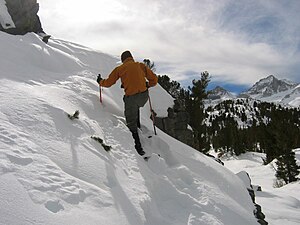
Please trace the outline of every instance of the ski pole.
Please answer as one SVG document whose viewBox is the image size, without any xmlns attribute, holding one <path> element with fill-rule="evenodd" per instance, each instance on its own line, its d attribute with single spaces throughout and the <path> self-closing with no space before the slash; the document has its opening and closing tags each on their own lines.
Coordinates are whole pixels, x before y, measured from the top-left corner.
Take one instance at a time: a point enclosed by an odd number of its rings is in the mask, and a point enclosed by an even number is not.
<svg viewBox="0 0 300 225">
<path fill-rule="evenodd" d="M 102 105 L 102 94 L 101 85 L 99 85 L 99 90 L 100 98 L 100 102 Z"/>
<path fill-rule="evenodd" d="M 97 81 L 99 85 L 99 90 L 100 98 L 100 102 L 102 105 L 102 91 L 100 83 L 102 79 L 101 76 L 101 74 L 98 74 Z"/>
<path fill-rule="evenodd" d="M 151 102 L 150 95 L 149 93 L 149 102 L 151 114 L 153 125 L 154 130 L 154 134 L 157 135 L 155 124 L 155 118 L 154 113 Z"/>
</svg>

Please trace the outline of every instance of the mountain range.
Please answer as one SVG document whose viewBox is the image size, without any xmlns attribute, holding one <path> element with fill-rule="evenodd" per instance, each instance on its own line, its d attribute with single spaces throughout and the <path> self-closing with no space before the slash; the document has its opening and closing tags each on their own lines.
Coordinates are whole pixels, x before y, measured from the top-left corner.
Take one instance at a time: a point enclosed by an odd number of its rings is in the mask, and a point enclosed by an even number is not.
<svg viewBox="0 0 300 225">
<path fill-rule="evenodd" d="M 219 86 L 213 89 L 208 96 L 207 104 L 212 104 L 214 105 L 219 103 L 224 100 L 240 98 L 246 98 L 268 102 L 272 102 L 281 104 L 286 106 L 297 107 L 300 105 L 300 84 L 289 81 L 285 79 L 278 79 L 273 75 L 268 76 L 268 77 L 261 79 L 257 82 L 249 89 L 237 95 L 233 95 L 227 90 Z"/>
</svg>

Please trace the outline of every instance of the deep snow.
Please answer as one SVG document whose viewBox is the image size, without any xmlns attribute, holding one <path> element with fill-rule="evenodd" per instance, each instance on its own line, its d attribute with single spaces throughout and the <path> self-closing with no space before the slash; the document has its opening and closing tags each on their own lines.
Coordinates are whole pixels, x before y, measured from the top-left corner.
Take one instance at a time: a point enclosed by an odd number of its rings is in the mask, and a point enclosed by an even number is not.
<svg viewBox="0 0 300 225">
<path fill-rule="evenodd" d="M 135 152 L 132 137 L 125 124 L 123 114 L 122 90 L 119 83 L 109 89 L 103 89 L 103 105 L 99 101 L 99 87 L 94 80 L 99 72 L 105 77 L 115 67 L 118 60 L 110 56 L 76 44 L 51 38 L 47 46 L 36 34 L 28 34 L 24 36 L 13 36 L 0 32 L 0 96 L 0 224 L 10 225 L 49 224 L 74 224 L 85 225 L 102 224 L 113 225 L 117 224 L 146 225 L 198 225 L 202 224 L 227 225 L 258 224 L 253 214 L 254 206 L 244 184 L 234 173 L 207 157 L 158 130 L 158 135 L 153 137 L 152 124 L 148 103 L 141 111 L 142 131 L 142 143 L 146 151 L 159 153 L 161 157 L 153 155 L 147 163 Z M 168 107 L 173 104 L 173 99 L 158 85 L 150 90 L 154 110 L 161 116 L 166 115 Z M 113 148 L 110 153 L 105 152 L 101 145 L 89 137 L 97 135 Z M 77 108 L 80 112 L 79 120 L 70 121 L 66 114 L 73 113 Z"/>
</svg>

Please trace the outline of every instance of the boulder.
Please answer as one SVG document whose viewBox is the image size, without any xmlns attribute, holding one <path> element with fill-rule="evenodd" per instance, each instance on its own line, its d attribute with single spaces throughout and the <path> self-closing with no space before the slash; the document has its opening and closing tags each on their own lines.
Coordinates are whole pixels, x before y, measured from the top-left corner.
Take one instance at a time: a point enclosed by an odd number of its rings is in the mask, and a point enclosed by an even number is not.
<svg viewBox="0 0 300 225">
<path fill-rule="evenodd" d="M 175 105 L 174 108 L 168 108 L 168 116 L 163 118 L 157 117 L 155 117 L 155 120 L 156 126 L 162 130 L 166 133 L 180 141 L 192 147 L 193 147 L 197 146 L 195 144 L 194 135 L 192 130 L 188 128 L 189 118 L 189 116 L 179 104 L 176 100 L 174 101 Z"/>
<path fill-rule="evenodd" d="M 14 23 L 15 27 L 9 26 L 11 27 L 2 27 L 0 24 L 0 31 L 3 31 L 10 34 L 19 35 L 23 35 L 29 32 L 42 33 L 44 33 L 40 20 L 37 14 L 39 10 L 39 5 L 36 0 L 5 0 L 8 13 L 9 13 Z"/>
</svg>

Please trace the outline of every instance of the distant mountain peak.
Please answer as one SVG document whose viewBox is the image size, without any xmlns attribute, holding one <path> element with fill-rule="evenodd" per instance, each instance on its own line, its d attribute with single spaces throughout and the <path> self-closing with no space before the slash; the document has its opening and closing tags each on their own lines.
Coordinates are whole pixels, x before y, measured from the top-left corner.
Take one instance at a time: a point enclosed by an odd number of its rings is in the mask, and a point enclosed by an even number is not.
<svg viewBox="0 0 300 225">
<path fill-rule="evenodd" d="M 223 100 L 228 99 L 232 99 L 236 97 L 228 91 L 222 87 L 220 86 L 216 86 L 213 90 L 212 89 L 208 95 L 208 99 L 213 100 L 221 99 Z"/>
<path fill-rule="evenodd" d="M 273 75 L 269 75 L 268 77 L 264 78 L 263 78 L 259 81 L 264 80 L 270 80 L 268 81 L 279 80 Z"/>
<path fill-rule="evenodd" d="M 204 101 L 207 106 L 215 105 L 225 100 L 230 100 L 238 98 L 248 98 L 261 101 L 268 102 L 274 102 L 288 106 L 296 107 L 300 106 L 300 84 L 286 79 L 278 79 L 275 75 L 270 75 L 261 79 L 255 83 L 252 87 L 236 96 L 220 86 L 216 86 L 213 90 L 210 91 L 206 100 Z"/>
<path fill-rule="evenodd" d="M 298 85 L 297 84 L 290 81 L 285 80 L 281 80 L 277 78 L 273 75 L 269 75 L 268 77 L 261 79 L 257 82 L 248 90 L 240 94 L 239 97 L 250 97 L 255 98 L 268 97 L 278 93 L 290 90 L 296 87 Z"/>
<path fill-rule="evenodd" d="M 280 80 L 278 79 L 273 75 L 269 75 L 268 77 L 260 79 L 258 82 L 256 82 L 252 88 L 255 87 L 265 85 L 269 85 L 275 82 L 277 82 Z"/>
</svg>

